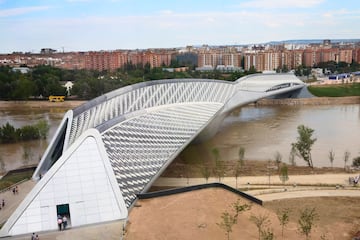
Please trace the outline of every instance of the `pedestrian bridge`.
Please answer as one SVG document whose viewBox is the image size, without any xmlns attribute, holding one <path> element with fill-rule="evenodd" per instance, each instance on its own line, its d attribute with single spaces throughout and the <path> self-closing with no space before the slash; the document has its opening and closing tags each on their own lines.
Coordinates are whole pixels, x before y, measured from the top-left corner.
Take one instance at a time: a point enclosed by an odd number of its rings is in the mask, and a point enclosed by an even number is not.
<svg viewBox="0 0 360 240">
<path fill-rule="evenodd" d="M 205 79 L 178 79 L 144 82 L 121 88 L 96 98 L 66 113 L 56 133 L 44 154 L 33 176 L 38 182 L 25 200 L 1 229 L 0 236 L 14 235 L 32 232 L 55 230 L 57 225 L 55 220 L 60 206 L 67 206 L 72 226 L 78 226 L 127 218 L 128 209 L 135 203 L 137 194 L 146 192 L 166 168 L 186 146 L 195 140 L 201 140 L 213 136 L 224 118 L 236 108 L 269 97 L 300 97 L 306 85 L 292 74 L 256 74 L 241 78 L 234 82 Z M 30 224 L 36 218 L 38 224 Z"/>
</svg>

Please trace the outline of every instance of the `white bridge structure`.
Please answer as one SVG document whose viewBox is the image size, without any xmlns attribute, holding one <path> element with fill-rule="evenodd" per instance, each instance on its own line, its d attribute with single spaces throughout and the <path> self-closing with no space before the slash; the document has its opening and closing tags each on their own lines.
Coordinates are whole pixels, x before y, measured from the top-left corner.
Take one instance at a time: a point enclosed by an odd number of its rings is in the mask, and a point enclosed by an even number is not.
<svg viewBox="0 0 360 240">
<path fill-rule="evenodd" d="M 298 97 L 306 85 L 292 74 L 256 74 L 241 78 L 234 82 L 204 79 L 178 79 L 144 82 L 121 88 L 96 98 L 66 113 L 56 133 L 44 154 L 33 176 L 36 185 L 1 229 L 0 236 L 8 236 L 45 231 L 57 230 L 57 217 L 66 215 L 69 220 L 70 226 L 75 227 L 127 218 L 129 209 L 134 205 L 138 193 L 144 193 L 183 149 L 194 140 L 210 137 L 215 134 L 220 123 L 231 111 L 240 106 L 270 97 Z"/>
</svg>

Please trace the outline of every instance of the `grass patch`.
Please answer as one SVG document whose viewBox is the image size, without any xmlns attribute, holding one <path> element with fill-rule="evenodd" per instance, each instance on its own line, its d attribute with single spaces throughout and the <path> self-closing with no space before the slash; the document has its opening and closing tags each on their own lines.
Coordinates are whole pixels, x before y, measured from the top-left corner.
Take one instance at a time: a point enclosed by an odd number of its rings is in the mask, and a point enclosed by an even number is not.
<svg viewBox="0 0 360 240">
<path fill-rule="evenodd" d="M 29 179 L 32 177 L 33 171 L 32 169 L 28 169 L 28 170 L 17 172 L 10 173 L 4 176 L 0 181 L 0 190 L 6 189 L 7 188 L 25 179 Z"/>
<path fill-rule="evenodd" d="M 308 89 L 312 94 L 318 97 L 335 97 L 356 96 L 360 96 L 360 83 L 353 83 L 351 84 L 334 85 L 332 86 L 328 85 L 324 86 L 309 86 Z"/>
</svg>

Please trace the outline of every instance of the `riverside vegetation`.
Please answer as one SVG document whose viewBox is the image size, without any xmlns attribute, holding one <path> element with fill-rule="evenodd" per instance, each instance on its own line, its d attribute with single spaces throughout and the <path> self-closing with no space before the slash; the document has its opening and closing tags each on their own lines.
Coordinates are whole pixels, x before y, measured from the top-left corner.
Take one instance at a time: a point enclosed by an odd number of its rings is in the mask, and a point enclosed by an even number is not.
<svg viewBox="0 0 360 240">
<path fill-rule="evenodd" d="M 187 61 L 179 61 L 174 58 L 169 66 L 164 66 L 156 68 L 151 68 L 150 64 L 140 65 L 136 65 L 131 62 L 126 63 L 123 67 L 113 71 L 77 70 L 69 70 L 57 68 L 51 66 L 41 65 L 33 67 L 29 73 L 23 74 L 13 70 L 7 66 L 0 66 L 0 100 L 7 100 L 47 99 L 49 95 L 70 95 L 79 99 L 91 99 L 113 90 L 129 85 L 141 82 L 164 79 L 189 78 L 216 79 L 230 81 L 234 81 L 246 75 L 257 73 L 257 71 L 253 66 L 248 70 L 231 72 L 215 70 L 203 72 L 196 70 L 196 65 Z M 336 89 L 330 88 L 329 90 L 316 87 L 310 87 L 310 91 L 317 96 L 360 96 L 359 89 L 359 84 L 349 84 Z M 326 62 L 324 63 L 319 63 L 316 67 L 330 70 L 332 73 L 353 72 L 360 70 L 360 64 L 354 62 L 350 64 L 342 62 L 337 63 L 333 62 Z M 299 66 L 295 69 L 295 75 L 308 77 L 311 73 L 311 69 L 303 66 Z M 170 72 L 163 69 L 167 67 L 174 68 L 187 66 L 187 71 L 181 72 Z M 70 92 L 67 92 L 62 83 L 70 80 L 74 84 Z M 277 72 L 287 72 L 290 70 L 285 67 L 277 69 Z"/>
<path fill-rule="evenodd" d="M 26 125 L 20 128 L 16 128 L 9 123 L 7 123 L 4 125 L 0 127 L 0 143 L 13 143 L 19 141 L 26 141 L 40 139 L 46 139 L 48 134 L 49 129 L 50 127 L 47 121 L 43 120 L 39 120 L 36 124 L 32 125 Z"/>
</svg>

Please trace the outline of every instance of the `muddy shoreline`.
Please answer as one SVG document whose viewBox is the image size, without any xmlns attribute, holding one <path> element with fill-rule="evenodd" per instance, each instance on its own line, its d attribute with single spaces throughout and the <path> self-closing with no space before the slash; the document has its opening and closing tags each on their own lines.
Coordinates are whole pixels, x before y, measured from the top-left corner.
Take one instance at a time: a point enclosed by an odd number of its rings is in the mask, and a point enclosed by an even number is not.
<svg viewBox="0 0 360 240">
<path fill-rule="evenodd" d="M 343 104 L 360 104 L 360 96 L 353 96 L 351 97 L 320 97 L 316 98 L 294 99 L 263 99 L 256 102 L 255 104 L 260 106 L 273 105 L 320 105 Z M 86 100 L 67 100 L 63 102 L 50 102 L 45 100 L 43 101 L 0 101 L 0 108 L 4 109 L 9 108 L 61 108 L 73 109 L 87 102 Z"/>
<path fill-rule="evenodd" d="M 360 104 L 360 96 L 352 96 L 350 97 L 318 97 L 310 98 L 278 99 L 263 99 L 256 102 L 256 105 L 262 106 L 271 105 L 322 105 L 343 104 Z"/>
<path fill-rule="evenodd" d="M 0 107 L 1 109 L 14 108 L 18 108 L 16 109 L 23 108 L 30 108 L 34 109 L 45 108 L 59 108 L 72 109 L 77 107 L 86 102 L 87 101 L 79 100 L 72 100 L 61 102 L 50 102 L 45 100 L 43 101 L 0 101 Z"/>
</svg>

